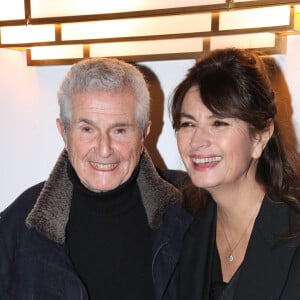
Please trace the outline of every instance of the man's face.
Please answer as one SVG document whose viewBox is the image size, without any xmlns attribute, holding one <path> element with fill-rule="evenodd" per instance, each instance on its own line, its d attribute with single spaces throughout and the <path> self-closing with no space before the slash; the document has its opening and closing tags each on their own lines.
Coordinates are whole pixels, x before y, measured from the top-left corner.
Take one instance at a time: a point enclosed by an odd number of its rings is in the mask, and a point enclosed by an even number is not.
<svg viewBox="0 0 300 300">
<path fill-rule="evenodd" d="M 136 97 L 130 90 L 125 90 L 121 92 L 100 92 L 84 93 L 78 94 L 73 97 L 72 118 L 68 132 L 64 132 L 62 124 L 58 118 L 57 122 L 58 128 L 64 140 L 70 161 L 78 176 L 82 184 L 91 191 L 99 192 L 113 190 L 128 180 L 132 174 L 138 163 L 142 152 L 144 139 L 150 129 L 149 123 L 145 133 L 142 137 L 135 115 L 137 101 Z"/>
</svg>

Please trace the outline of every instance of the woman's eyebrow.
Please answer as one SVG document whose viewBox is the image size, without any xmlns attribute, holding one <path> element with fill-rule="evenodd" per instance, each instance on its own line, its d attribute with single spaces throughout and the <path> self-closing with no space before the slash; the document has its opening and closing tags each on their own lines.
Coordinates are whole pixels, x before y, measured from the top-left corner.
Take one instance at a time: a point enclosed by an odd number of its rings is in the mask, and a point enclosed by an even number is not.
<svg viewBox="0 0 300 300">
<path fill-rule="evenodd" d="M 194 116 L 191 114 L 185 112 L 181 112 L 180 115 L 181 118 L 187 118 L 189 119 L 196 120 Z M 211 119 L 215 119 L 217 118 L 221 119 L 226 117 L 224 117 L 213 113 L 206 118 Z"/>
<path fill-rule="evenodd" d="M 195 120 L 195 117 L 193 115 L 183 112 L 180 113 L 180 118 L 186 118 L 190 119 Z"/>
</svg>

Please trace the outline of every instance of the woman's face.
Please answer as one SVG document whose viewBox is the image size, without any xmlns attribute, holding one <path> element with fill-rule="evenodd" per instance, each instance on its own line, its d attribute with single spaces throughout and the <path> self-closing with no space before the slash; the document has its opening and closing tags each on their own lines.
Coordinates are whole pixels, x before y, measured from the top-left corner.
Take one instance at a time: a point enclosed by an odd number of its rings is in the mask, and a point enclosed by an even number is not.
<svg viewBox="0 0 300 300">
<path fill-rule="evenodd" d="M 177 133 L 177 140 L 179 151 L 185 166 L 194 184 L 211 192 L 225 188 L 235 188 L 245 182 L 255 181 L 256 163 L 262 152 L 264 145 L 260 136 L 254 138 L 250 136 L 248 124 L 241 120 L 233 118 L 222 118 L 213 114 L 202 102 L 198 87 L 192 87 L 186 94 L 183 101 L 181 110 L 180 127 Z"/>
</svg>

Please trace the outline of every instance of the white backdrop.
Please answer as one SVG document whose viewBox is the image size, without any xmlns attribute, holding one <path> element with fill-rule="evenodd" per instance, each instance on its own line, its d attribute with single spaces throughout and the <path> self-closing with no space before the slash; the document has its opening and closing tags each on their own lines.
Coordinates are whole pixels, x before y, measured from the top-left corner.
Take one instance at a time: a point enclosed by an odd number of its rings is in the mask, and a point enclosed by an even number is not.
<svg viewBox="0 0 300 300">
<path fill-rule="evenodd" d="M 0 99 L 1 103 L 0 118 L 0 133 L 1 141 L 0 164 L 1 188 L 0 211 L 9 205 L 23 190 L 36 183 L 46 179 L 63 147 L 63 144 L 57 131 L 55 121 L 58 115 L 58 107 L 56 97 L 56 91 L 69 66 L 41 67 L 27 67 L 25 54 L 13 50 L 0 49 Z M 166 166 L 175 169 L 184 169 L 177 150 L 175 137 L 170 124 L 167 106 L 168 101 L 174 88 L 184 76 L 187 70 L 194 64 L 194 60 L 176 60 L 168 61 L 146 62 L 142 64 L 154 73 L 160 86 L 163 105 L 162 111 L 163 119 L 163 127 L 157 143 L 157 148 Z M 287 54 L 274 57 L 283 72 L 291 99 L 293 108 L 292 116 L 298 139 L 300 141 L 300 55 L 300 36 L 288 36 L 288 43 Z M 152 105 L 156 106 L 155 98 Z"/>
</svg>

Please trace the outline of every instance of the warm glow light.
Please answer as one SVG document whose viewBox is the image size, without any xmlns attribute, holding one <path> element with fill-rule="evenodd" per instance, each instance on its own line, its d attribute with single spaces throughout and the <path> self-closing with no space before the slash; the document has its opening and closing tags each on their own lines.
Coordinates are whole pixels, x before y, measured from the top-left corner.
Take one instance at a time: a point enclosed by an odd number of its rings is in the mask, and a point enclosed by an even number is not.
<svg viewBox="0 0 300 300">
<path fill-rule="evenodd" d="M 234 0 L 234 3 L 247 2 L 250 0 Z M 254 0 L 252 1 L 256 1 L 260 2 L 262 0 Z"/>
<path fill-rule="evenodd" d="M 90 45 L 90 56 L 93 57 L 100 56 L 109 57 L 128 56 L 145 55 L 149 55 L 168 54 L 172 53 L 203 52 L 203 42 L 202 38 L 186 38 L 184 39 L 172 39 L 152 41 L 122 42 L 108 43 L 94 44 Z"/>
<path fill-rule="evenodd" d="M 56 59 L 83 58 L 83 49 L 82 45 L 64 45 L 62 46 L 52 46 L 32 47 L 31 50 L 31 59 L 34 60 L 43 60 Z"/>
<path fill-rule="evenodd" d="M 252 48 L 259 48 L 274 47 L 275 45 L 275 34 L 273 33 L 257 33 L 251 34 L 253 33 L 249 34 L 238 35 L 226 36 L 219 36 L 211 38 L 211 50 L 227 47 Z"/>
<path fill-rule="evenodd" d="M 129 19 L 113 20 L 78 23 L 62 24 L 62 40 L 72 40 L 95 39 L 103 38 L 126 37 L 161 35 L 195 32 L 208 32 L 211 28 L 211 14 L 206 13 L 204 14 L 193 14 L 158 17 L 137 18 Z"/>
<path fill-rule="evenodd" d="M 256 8 L 254 9 L 240 10 L 225 12 L 220 12 L 220 30 L 244 29 L 245 28 L 268 27 L 289 25 L 290 11 L 290 6 L 277 6 L 279 7 Z"/>
<path fill-rule="evenodd" d="M 4 1 L 2 0 L 0 3 L 0 21 L 15 20 L 19 19 L 23 19 L 25 18 L 24 9 L 24 0 L 14 0 Z"/>
<path fill-rule="evenodd" d="M 136 11 L 182 7 L 193 6 L 197 6 L 217 4 L 225 4 L 227 0 L 182 0 L 178 1 L 172 0 L 121 0 L 111 0 L 107 1 L 91 0 L 53 0 L 49 1 L 31 0 L 31 12 L 32 18 L 51 17 L 55 17 L 79 15 L 90 15 L 107 13 L 111 13 L 131 11 Z"/>
<path fill-rule="evenodd" d="M 300 31 L 300 5 L 295 5 L 294 12 L 294 28 L 296 31 Z"/>
<path fill-rule="evenodd" d="M 55 41 L 55 25 L 36 25 L 32 26 L 17 26 L 1 27 L 1 44 L 6 45 L 4 44 L 27 43 L 40 42 Z"/>
<path fill-rule="evenodd" d="M 254 0 L 113 0 L 106 1 L 96 0 L 11 0 L 0 2 L 0 47 L 25 49 L 33 46 L 27 53 L 28 64 L 44 65 L 49 64 L 69 64 L 85 57 L 103 56 L 108 57 L 118 57 L 132 61 L 148 60 L 197 58 L 203 53 L 214 49 L 228 47 L 251 48 L 264 51 L 269 54 L 284 53 L 286 46 L 286 35 L 300 33 L 300 1 Z"/>
</svg>

